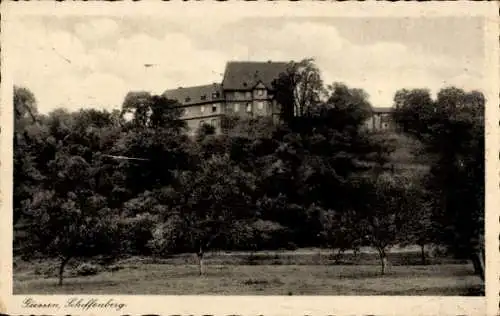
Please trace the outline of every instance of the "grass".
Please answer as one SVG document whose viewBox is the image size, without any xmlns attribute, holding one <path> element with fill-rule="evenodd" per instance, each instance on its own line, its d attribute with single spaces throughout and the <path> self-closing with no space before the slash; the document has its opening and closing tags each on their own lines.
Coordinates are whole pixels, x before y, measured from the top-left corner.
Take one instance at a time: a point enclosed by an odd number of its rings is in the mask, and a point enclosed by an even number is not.
<svg viewBox="0 0 500 316">
<path fill-rule="evenodd" d="M 224 255 L 215 253 L 207 259 L 206 274 L 198 277 L 196 265 L 186 262 L 194 256 L 176 256 L 160 263 L 134 258 L 118 263 L 119 271 L 104 270 L 96 275 L 84 277 L 74 276 L 66 277 L 63 287 L 57 286 L 57 279 L 54 275 L 47 277 L 35 273 L 35 263 L 16 264 L 14 275 L 14 294 L 95 294 L 180 295 L 208 294 L 227 295 L 478 295 L 481 285 L 480 277 L 474 275 L 472 265 L 453 263 L 446 261 L 431 265 L 394 265 L 382 276 L 378 265 L 370 261 L 368 257 L 359 264 L 290 264 L 289 258 L 271 253 L 260 254 L 265 258 L 272 257 L 276 264 L 267 264 L 265 259 L 252 265 L 237 263 L 238 257 L 243 257 L 243 253 L 233 253 Z M 222 259 L 233 260 L 233 264 L 223 263 Z M 181 258 L 185 261 L 173 262 Z"/>
</svg>

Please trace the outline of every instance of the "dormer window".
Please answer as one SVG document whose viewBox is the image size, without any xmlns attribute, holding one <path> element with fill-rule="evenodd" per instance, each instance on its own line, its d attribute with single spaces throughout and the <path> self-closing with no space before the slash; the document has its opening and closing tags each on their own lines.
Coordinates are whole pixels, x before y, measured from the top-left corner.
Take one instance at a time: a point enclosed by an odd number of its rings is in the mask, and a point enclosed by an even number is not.
<svg viewBox="0 0 500 316">
<path fill-rule="evenodd" d="M 201 100 L 206 100 L 206 95 L 202 95 L 201 98 Z"/>
<path fill-rule="evenodd" d="M 216 99 L 220 97 L 220 96 L 219 92 L 213 92 L 212 95 L 212 99 Z"/>
<path fill-rule="evenodd" d="M 257 95 L 259 96 L 263 96 L 264 94 L 264 90 L 260 89 L 258 90 L 257 91 Z"/>
<path fill-rule="evenodd" d="M 190 102 L 191 100 L 191 98 L 190 97 L 186 97 L 185 100 L 185 102 Z"/>
</svg>

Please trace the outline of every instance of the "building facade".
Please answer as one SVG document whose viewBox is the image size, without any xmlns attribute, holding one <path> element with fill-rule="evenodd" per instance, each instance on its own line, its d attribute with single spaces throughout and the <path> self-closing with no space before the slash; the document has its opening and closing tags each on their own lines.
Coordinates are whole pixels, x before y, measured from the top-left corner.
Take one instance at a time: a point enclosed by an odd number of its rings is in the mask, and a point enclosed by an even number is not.
<svg viewBox="0 0 500 316">
<path fill-rule="evenodd" d="M 235 115 L 241 117 L 246 117 L 271 116 L 276 120 L 279 116 L 280 110 L 279 105 L 274 98 L 274 93 L 272 84 L 275 79 L 279 78 L 280 74 L 286 71 L 287 63 L 281 62 L 272 62 L 229 62 L 226 66 L 222 83 L 222 87 L 225 99 L 225 113 L 229 115 Z"/>
<path fill-rule="evenodd" d="M 222 121 L 222 116 L 235 116 L 243 118 L 250 118 L 262 116 L 272 117 L 274 121 L 278 121 L 280 114 L 280 106 L 274 98 L 273 81 L 286 71 L 288 63 L 284 62 L 233 62 L 226 63 L 222 84 L 216 83 L 208 85 L 185 87 L 164 91 L 163 96 L 176 100 L 180 103 L 183 110 L 181 118 L 187 122 L 189 134 L 194 135 L 201 125 L 208 124 L 215 128 L 216 133 L 220 133 L 224 128 Z M 382 131 L 390 130 L 394 127 L 391 121 L 391 108 L 373 108 L 371 117 L 366 121 L 365 125 L 369 130 Z"/>
<path fill-rule="evenodd" d="M 221 133 L 221 115 L 235 116 L 246 118 L 262 116 L 271 116 L 277 119 L 281 110 L 274 99 L 272 83 L 280 74 L 286 70 L 287 62 L 270 62 L 228 62 L 226 66 L 223 79 L 221 84 L 216 83 L 209 85 L 186 87 L 180 87 L 176 89 L 168 90 L 163 93 L 165 97 L 176 100 L 180 103 L 183 110 L 182 119 L 186 121 L 190 135 L 195 134 L 199 127 L 205 124 L 213 126 L 217 133 Z"/>
<path fill-rule="evenodd" d="M 365 122 L 365 126 L 370 130 L 377 131 L 393 131 L 395 127 L 392 120 L 392 108 L 388 107 L 379 107 L 377 108 L 372 108 L 372 114 L 370 118 Z"/>
<path fill-rule="evenodd" d="M 220 132 L 220 125 L 221 116 L 224 112 L 224 97 L 220 84 L 214 83 L 215 84 L 189 87 L 180 87 L 176 89 L 165 91 L 162 95 L 170 99 L 176 100 L 181 104 L 182 114 L 182 119 L 186 121 L 189 133 L 194 134 L 198 128 L 204 124 L 208 124 L 214 127 L 217 133 Z"/>
</svg>

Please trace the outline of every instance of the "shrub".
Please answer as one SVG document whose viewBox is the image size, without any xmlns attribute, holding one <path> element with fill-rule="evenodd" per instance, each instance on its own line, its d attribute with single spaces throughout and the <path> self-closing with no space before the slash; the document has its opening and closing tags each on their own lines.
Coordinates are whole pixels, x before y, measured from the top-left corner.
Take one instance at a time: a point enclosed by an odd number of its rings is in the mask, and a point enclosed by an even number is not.
<svg viewBox="0 0 500 316">
<path fill-rule="evenodd" d="M 96 275 L 99 271 L 100 270 L 98 266 L 90 263 L 83 263 L 79 265 L 78 265 L 74 272 L 75 274 L 79 276 L 83 276 Z"/>
<path fill-rule="evenodd" d="M 298 248 L 298 247 L 295 243 L 291 242 L 288 242 L 286 245 L 285 249 L 288 250 L 297 250 Z"/>
<path fill-rule="evenodd" d="M 57 276 L 57 268 L 56 266 L 52 266 L 40 265 L 35 268 L 34 273 L 36 275 L 40 275 L 46 278 L 48 278 Z"/>
<path fill-rule="evenodd" d="M 246 285 L 266 285 L 270 283 L 268 280 L 262 279 L 248 278 L 250 279 L 243 280 L 242 283 Z"/>
<path fill-rule="evenodd" d="M 123 266 L 119 265 L 113 265 L 106 267 L 106 271 L 114 272 L 119 270 L 123 269 Z"/>
</svg>

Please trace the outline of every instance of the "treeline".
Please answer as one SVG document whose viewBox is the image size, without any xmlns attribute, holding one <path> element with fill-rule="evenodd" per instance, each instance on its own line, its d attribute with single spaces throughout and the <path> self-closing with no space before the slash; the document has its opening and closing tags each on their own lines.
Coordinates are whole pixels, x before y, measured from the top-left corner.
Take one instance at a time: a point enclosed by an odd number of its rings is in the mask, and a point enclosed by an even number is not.
<svg viewBox="0 0 500 316">
<path fill-rule="evenodd" d="M 67 261 L 100 255 L 111 259 L 126 255 L 149 255 L 160 256 L 188 251 L 197 254 L 202 274 L 204 252 L 216 249 L 234 250 L 293 249 L 300 247 L 329 247 L 342 250 L 371 246 L 378 250 L 383 274 L 387 248 L 396 244 L 416 244 L 422 247 L 434 243 L 448 246 L 454 255 L 469 258 L 476 252 L 484 224 L 484 98 L 481 93 L 449 88 L 441 90 L 434 100 L 428 90 L 400 90 L 395 97 L 394 120 L 402 132 L 419 140 L 429 158 L 429 172 L 397 171 L 385 168 L 394 146 L 387 138 L 364 128 L 364 123 L 371 115 L 371 107 L 366 92 L 340 84 L 324 87 L 318 70 L 309 59 L 294 65 L 275 82 L 276 98 L 283 104 L 281 124 L 267 118 L 242 119 L 227 117 L 231 127 L 224 134 L 216 135 L 210 126 L 202 126 L 195 137 L 188 137 L 176 101 L 144 92 L 129 92 L 120 110 L 108 111 L 92 109 L 76 111 L 56 110 L 46 114 L 37 114 L 35 96 L 26 88 L 16 87 L 14 93 L 15 121 L 14 148 L 14 252 L 24 258 L 48 257 L 60 259 L 60 284 Z"/>
</svg>

